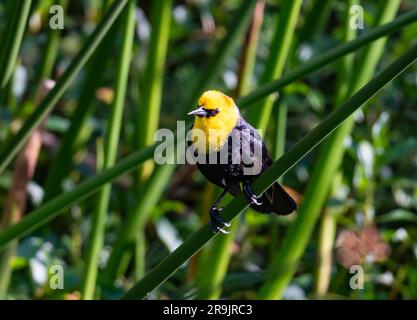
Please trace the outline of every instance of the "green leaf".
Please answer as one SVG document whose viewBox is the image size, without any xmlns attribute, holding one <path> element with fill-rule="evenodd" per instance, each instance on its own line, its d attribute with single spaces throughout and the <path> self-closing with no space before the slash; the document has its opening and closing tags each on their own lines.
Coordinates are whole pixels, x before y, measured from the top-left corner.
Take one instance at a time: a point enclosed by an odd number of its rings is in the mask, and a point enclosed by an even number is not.
<svg viewBox="0 0 417 320">
<path fill-rule="evenodd" d="M 126 0 L 115 1 L 115 2 L 97 27 L 87 40 L 85 44 L 61 77 L 60 77 L 55 86 L 44 99 L 40 105 L 36 109 L 34 113 L 28 118 L 20 129 L 7 145 L 0 151 L 0 172 L 1 174 L 33 131 L 37 128 L 44 118 L 64 94 L 78 73 L 92 55 L 128 1 Z"/>
<path fill-rule="evenodd" d="M 410 211 L 402 209 L 396 209 L 385 214 L 375 217 L 375 222 L 378 223 L 401 223 L 408 222 L 417 223 L 417 214 L 414 213 Z"/>
<path fill-rule="evenodd" d="M 17 58 L 27 23 L 32 1 L 30 0 L 22 0 L 8 6 L 11 12 L 7 12 L 8 15 L 7 26 L 2 35 L 4 37 L 1 41 L 2 43 L 0 51 L 0 89 L 4 89 L 4 88 L 10 79 L 13 73 L 16 64 Z"/>
</svg>

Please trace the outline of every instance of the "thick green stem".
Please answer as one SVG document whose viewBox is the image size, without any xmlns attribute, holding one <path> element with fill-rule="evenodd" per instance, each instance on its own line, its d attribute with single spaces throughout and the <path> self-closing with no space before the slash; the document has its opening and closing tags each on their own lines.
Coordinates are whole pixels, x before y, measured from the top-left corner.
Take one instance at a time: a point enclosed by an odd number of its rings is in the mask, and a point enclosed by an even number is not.
<svg viewBox="0 0 417 320">
<path fill-rule="evenodd" d="M 270 266 L 267 278 L 260 291 L 259 297 L 263 299 L 272 299 L 281 298 L 286 287 L 294 274 L 296 265 L 307 245 L 321 209 L 328 194 L 330 185 L 335 173 L 341 162 L 344 152 L 344 139 L 350 133 L 354 123 L 353 116 L 344 122 L 329 138 L 320 154 L 309 184 L 305 193 L 303 203 L 298 212 L 298 216 L 296 220 L 289 230 L 287 235 L 280 250 L 273 259 Z M 352 94 L 370 78 L 375 68 L 381 54 L 386 40 L 382 38 L 368 47 L 361 59 L 357 69 L 353 72 L 348 95 Z M 376 23 L 379 24 L 391 19 L 395 16 L 400 0 L 394 1 L 382 2 Z"/>
<path fill-rule="evenodd" d="M 258 178 L 254 182 L 253 187 L 255 192 L 259 193 L 263 192 L 271 186 L 279 177 L 290 169 L 301 159 L 305 156 L 324 139 L 359 108 L 402 72 L 417 59 L 417 44 L 415 44 L 404 54 L 376 76 L 354 95 L 341 106 L 334 111 L 327 117 L 308 134 L 296 144 Z M 149 293 L 155 289 L 171 275 L 185 262 L 203 247 L 212 238 L 218 236 L 218 234 L 214 235 L 211 231 L 209 225 L 205 225 L 195 233 L 173 252 L 163 260 L 140 281 L 129 290 L 124 297 L 126 299 L 138 299 L 145 298 Z M 239 195 L 232 200 L 224 209 L 224 220 L 231 221 L 249 206 L 243 195 Z M 279 270 L 271 270 L 275 272 L 279 272 Z"/>
<path fill-rule="evenodd" d="M 162 98 L 162 94 L 164 70 L 169 37 L 169 33 L 171 22 L 171 16 L 172 0 L 154 0 L 152 3 L 152 29 L 150 45 L 144 78 L 143 99 L 139 108 L 137 124 L 137 140 L 139 149 L 144 147 L 152 143 L 155 131 L 158 127 L 161 102 Z"/>
<path fill-rule="evenodd" d="M 129 73 L 129 67 L 133 45 L 135 25 L 135 0 L 129 0 L 123 19 L 122 36 L 122 43 L 118 62 L 115 85 L 115 94 L 110 115 L 108 131 L 105 139 L 104 148 L 104 169 L 114 166 L 116 160 L 122 120 L 124 103 Z M 97 200 L 97 207 L 94 213 L 92 221 L 92 229 L 90 235 L 90 239 L 87 251 L 86 268 L 83 285 L 83 299 L 93 300 L 97 275 L 99 256 L 104 242 L 105 222 L 110 199 L 111 185 L 107 184 L 100 190 Z"/>
<path fill-rule="evenodd" d="M 146 266 L 145 259 L 144 259 L 146 252 L 146 240 L 145 231 L 143 227 L 141 229 L 137 231 L 135 241 L 135 272 L 134 277 L 136 281 L 138 281 L 143 278 L 145 274 Z"/>
<path fill-rule="evenodd" d="M 288 106 L 285 101 L 277 101 L 275 108 L 276 121 L 275 134 L 274 158 L 277 159 L 284 154 L 285 150 L 286 128 L 287 126 L 287 118 Z"/>
<path fill-rule="evenodd" d="M 92 113 L 94 109 L 94 101 L 96 89 L 101 85 L 103 74 L 102 70 L 111 55 L 111 50 L 109 50 L 114 41 L 117 24 L 112 27 L 99 46 L 86 67 L 86 73 L 83 79 L 77 105 L 70 119 L 70 125 L 60 143 L 58 150 L 52 159 L 52 163 L 47 175 L 45 185 L 45 197 L 44 202 L 48 201 L 62 192 L 62 182 L 72 169 L 75 154 L 81 145 L 85 145 L 82 138 L 83 129 L 86 125 L 88 118 Z"/>
<path fill-rule="evenodd" d="M 336 224 L 336 212 L 330 208 L 325 208 L 321 218 L 318 242 L 317 263 L 316 273 L 315 290 L 318 297 L 321 298 L 327 293 L 330 282 L 332 269 L 332 258 L 337 225 Z M 342 177 L 340 173 L 334 177 L 333 186 L 333 190 L 335 191 L 339 189 L 341 185 Z"/>
<path fill-rule="evenodd" d="M 268 59 L 265 65 L 265 69 L 259 80 L 261 85 L 266 83 L 281 76 L 286 62 L 295 30 L 298 14 L 300 10 L 302 2 L 301 0 L 285 0 L 282 11 L 277 19 L 275 33 L 270 48 Z M 272 109 L 273 103 L 273 97 L 269 97 L 262 100 L 248 114 L 248 118 L 254 127 L 259 130 L 266 130 Z"/>
<path fill-rule="evenodd" d="M 162 96 L 164 74 L 171 22 L 171 17 L 172 1 L 157 0 L 152 3 L 152 29 L 151 38 L 144 77 L 143 99 L 140 103 L 136 124 L 137 138 L 137 147 L 140 149 L 151 144 L 154 140 L 154 136 L 159 124 L 159 119 Z M 159 180 L 155 183 L 158 189 L 150 188 L 145 189 L 143 185 L 149 179 L 154 179 L 155 177 L 149 176 L 152 171 L 152 162 L 147 162 L 141 167 L 140 184 L 135 192 L 138 194 L 136 202 L 132 209 L 124 220 L 114 244 L 110 259 L 106 269 L 106 278 L 108 282 L 116 276 L 121 260 L 126 265 L 127 259 L 122 259 L 123 252 L 127 245 L 133 245 L 133 241 L 144 238 L 144 223 L 140 225 L 132 225 L 132 222 L 140 220 L 140 216 L 149 217 L 150 211 L 160 197 L 169 178 L 171 176 L 175 166 L 167 166 L 159 173 L 163 172 L 163 176 L 158 176 Z M 137 264 L 136 276 L 143 272 L 145 264 L 145 255 L 135 258 Z M 143 247 L 141 250 L 135 250 L 137 254 L 146 252 Z M 134 248 L 141 248 L 144 244 L 137 244 Z M 153 199 L 151 203 L 147 200 Z"/>
<path fill-rule="evenodd" d="M 143 102 L 139 108 L 138 117 L 136 125 L 138 148 L 140 149 L 154 142 L 154 134 L 158 127 L 162 97 L 164 74 L 171 22 L 172 0 L 156 0 L 152 2 L 152 31 L 150 45 L 150 49 L 148 53 L 146 69 L 144 75 Z M 145 267 L 145 251 L 143 247 L 143 250 L 136 250 L 137 254 L 143 253 L 141 257 L 136 256 L 137 263 L 135 275 L 140 277 Z M 141 168 L 141 174 L 138 176 L 142 185 L 150 175 L 154 164 L 149 160 Z M 145 213 L 141 211 L 137 211 L 138 203 L 143 201 L 141 194 L 143 195 L 141 185 L 139 185 L 136 192 L 138 195 L 137 203 L 133 208 L 129 215 L 140 215 Z M 131 236 L 140 241 L 144 236 L 144 225 L 142 225 L 140 230 L 138 230 Z M 136 248 L 142 247 L 142 244 L 136 244 Z"/>
<path fill-rule="evenodd" d="M 7 27 L 3 34 L 5 38 L 2 42 L 0 53 L 0 90 L 4 89 L 11 77 L 16 64 L 19 51 L 23 38 L 31 6 L 32 0 L 21 0 L 14 4 L 9 6 L 10 10 L 9 17 L 10 21 L 7 21 Z"/>
<path fill-rule="evenodd" d="M 120 271 L 119 266 L 121 263 L 125 249 L 132 246 L 138 234 L 144 227 L 146 222 L 149 218 L 152 209 L 160 198 L 176 166 L 174 165 L 164 165 L 160 166 L 156 166 L 153 173 L 143 186 L 143 192 L 140 197 L 141 201 L 136 202 L 133 212 L 138 214 L 129 214 L 124 220 L 113 247 L 105 272 L 105 277 L 108 282 L 112 281 Z"/>
<path fill-rule="evenodd" d="M 5 299 L 6 297 L 13 271 L 12 264 L 14 256 L 15 257 L 18 245 L 18 241 L 12 241 L 0 254 L 0 280 L 1 278 L 0 285 L 0 299 Z"/>
<path fill-rule="evenodd" d="M 321 27 L 326 20 L 330 12 L 331 6 L 334 2 L 330 0 L 322 0 L 318 1 L 312 1 L 312 7 L 307 14 L 306 19 L 299 33 L 299 37 L 298 39 L 300 43 L 311 40 Z"/>
<path fill-rule="evenodd" d="M 238 83 L 236 89 L 236 96 L 239 96 L 247 94 L 251 86 L 251 81 L 253 77 L 253 72 L 256 60 L 256 54 L 259 36 L 262 23 L 263 19 L 265 2 L 264 0 L 258 0 L 254 9 L 251 25 L 249 26 L 248 31 L 246 35 L 242 53 L 240 59 L 240 66 L 239 72 Z"/>
<path fill-rule="evenodd" d="M 333 246 L 335 238 L 337 225 L 336 224 L 335 212 L 329 208 L 325 208 L 322 214 L 318 242 L 318 251 L 317 256 L 318 260 L 316 272 L 315 291 L 319 298 L 323 296 L 327 293 L 331 277 Z M 353 64 L 354 55 L 347 55 L 342 60 L 339 69 L 337 90 L 334 101 L 335 106 L 339 105 L 346 99 L 349 88 L 349 80 L 352 76 Z M 350 28 L 350 8 L 355 2 L 355 0 L 349 0 L 346 4 L 344 19 L 345 19 L 345 25 L 343 37 L 343 41 L 348 42 L 356 37 L 356 29 Z M 333 192 L 336 193 L 341 184 L 342 174 L 334 174 L 333 183 Z"/>
<path fill-rule="evenodd" d="M 293 41 L 289 55 L 290 60 L 287 64 L 287 68 L 292 65 L 292 63 L 295 59 L 295 52 L 298 44 L 305 41 L 309 41 L 321 26 L 327 15 L 330 10 L 331 1 L 326 0 L 312 2 L 312 9 L 308 12 L 307 17 L 299 33 L 299 37 Z M 282 92 L 276 100 L 273 107 L 273 116 L 275 120 L 273 152 L 273 157 L 276 161 L 285 152 L 286 144 L 287 119 L 288 115 L 288 105 Z M 270 248 L 269 252 L 271 257 L 275 254 L 278 245 L 279 227 L 279 216 L 273 216 L 270 226 L 271 234 Z M 282 184 L 284 180 L 283 176 L 279 178 L 278 182 Z"/>
</svg>

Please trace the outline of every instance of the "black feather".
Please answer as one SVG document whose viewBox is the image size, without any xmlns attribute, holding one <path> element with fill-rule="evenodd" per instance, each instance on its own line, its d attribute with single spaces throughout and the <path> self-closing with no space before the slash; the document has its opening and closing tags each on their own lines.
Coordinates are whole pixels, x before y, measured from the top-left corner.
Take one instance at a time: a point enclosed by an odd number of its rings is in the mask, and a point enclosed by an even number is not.
<svg viewBox="0 0 417 320">
<path fill-rule="evenodd" d="M 218 160 L 216 164 L 209 164 L 208 162 L 210 155 L 206 155 L 206 163 L 197 163 L 198 168 L 207 179 L 216 185 L 227 190 L 230 193 L 235 196 L 241 192 L 241 184 L 245 181 L 252 181 L 269 167 L 272 165 L 272 160 L 266 146 L 258 133 L 241 115 L 234 130 L 230 133 L 228 143 L 222 147 L 227 148 L 228 160 L 224 165 L 220 163 L 220 151 L 215 155 Z M 263 193 L 260 199 L 262 203 L 261 205 L 250 205 L 254 210 L 261 213 L 274 213 L 282 215 L 286 215 L 297 209 L 297 204 L 285 190 L 276 181 L 267 191 Z M 260 172 L 255 175 L 248 175 L 244 173 L 245 166 L 243 162 L 235 163 L 232 160 L 237 156 L 241 157 L 240 152 L 246 156 L 251 158 L 254 163 L 261 166 Z M 230 143 L 237 133 L 239 138 L 240 148 L 232 148 L 232 144 Z M 255 147 L 262 148 L 262 157 L 258 155 Z"/>
</svg>

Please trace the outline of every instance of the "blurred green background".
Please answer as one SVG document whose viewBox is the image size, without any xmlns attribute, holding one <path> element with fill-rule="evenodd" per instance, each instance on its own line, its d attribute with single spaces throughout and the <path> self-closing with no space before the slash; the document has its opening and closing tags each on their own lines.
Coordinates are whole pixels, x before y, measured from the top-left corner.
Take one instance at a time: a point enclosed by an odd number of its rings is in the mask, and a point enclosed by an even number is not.
<svg viewBox="0 0 417 320">
<path fill-rule="evenodd" d="M 0 153 L 26 120 L 35 113 L 45 91 L 43 79 L 59 80 L 72 65 L 81 67 L 60 99 L 54 103 L 44 123 L 37 125 L 13 162 L 0 172 L 0 231 L 56 197 L 74 190 L 83 181 L 110 167 L 126 156 L 151 144 L 156 128 L 176 128 L 178 120 L 184 120 L 205 89 L 219 89 L 235 98 L 246 95 L 262 85 L 308 63 L 312 58 L 365 34 L 370 30 L 416 10 L 417 4 L 412 0 L 369 1 L 300 1 L 172 0 L 136 1 L 129 0 L 86 63 L 77 58 L 80 50 L 93 41 L 89 38 L 107 12 L 116 12 L 117 1 L 15 1 L 1 0 L 0 8 Z M 300 205 L 300 211 L 287 217 L 256 214 L 250 210 L 233 220 L 231 235 L 218 235 L 148 296 L 153 299 L 254 299 L 258 298 L 311 299 L 417 299 L 417 66 L 413 65 L 339 128 L 337 132 L 292 168 L 281 180 Z M 122 175 L 93 195 L 72 205 L 56 218 L 0 248 L 0 299 L 117 299 L 208 220 L 208 211 L 218 192 L 192 165 L 156 166 L 147 160 L 137 171 Z M 291 147 L 381 70 L 411 47 L 417 36 L 417 23 L 412 23 L 377 42 L 373 42 L 291 83 L 266 99 L 259 99 L 244 115 L 255 127 L 263 129 L 263 136 L 275 160 Z M 57 11 L 49 12 L 53 4 L 63 7 L 64 29 L 52 30 L 48 24 Z M 363 289 L 353 289 L 349 284 L 356 273 L 349 273 L 351 265 L 361 265 L 364 277 Z M 50 268 L 56 264 L 64 267 L 63 288 L 56 290 L 49 285 L 56 280 Z M 352 28 L 362 12 L 351 9 L 358 4 L 363 11 L 363 29 Z"/>
</svg>

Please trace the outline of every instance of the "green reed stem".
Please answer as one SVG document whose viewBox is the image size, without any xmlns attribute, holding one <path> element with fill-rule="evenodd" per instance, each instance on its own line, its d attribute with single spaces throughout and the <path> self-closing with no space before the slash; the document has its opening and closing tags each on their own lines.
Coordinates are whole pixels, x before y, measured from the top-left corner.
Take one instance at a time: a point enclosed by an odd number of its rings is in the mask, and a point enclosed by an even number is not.
<svg viewBox="0 0 417 320">
<path fill-rule="evenodd" d="M 316 222 L 327 195 L 336 170 L 341 162 L 344 151 L 344 139 L 350 132 L 353 126 L 353 117 L 344 122 L 329 138 L 323 146 L 323 149 L 318 158 L 318 160 L 305 193 L 303 203 L 298 212 L 297 218 L 289 230 L 280 250 L 275 256 L 271 262 L 267 278 L 260 290 L 259 297 L 263 299 L 274 299 L 281 298 L 285 288 L 291 279 L 296 269 L 295 267 L 307 245 Z M 353 73 L 347 97 L 355 92 L 372 76 L 382 52 L 386 39 L 381 39 L 367 47 L 364 56 L 361 56 L 360 63 Z M 379 15 L 376 20 L 377 24 L 390 20 L 395 16 L 399 4 L 399 0 L 394 1 L 382 2 L 380 5 Z"/>
<path fill-rule="evenodd" d="M 86 73 L 80 87 L 81 87 L 77 105 L 71 117 L 69 127 L 61 141 L 58 149 L 52 160 L 52 164 L 47 174 L 45 185 L 45 193 L 44 202 L 48 201 L 62 192 L 62 181 L 68 175 L 72 168 L 75 154 L 80 147 L 85 144 L 82 134 L 88 118 L 92 114 L 95 105 L 94 101 L 96 90 L 101 84 L 103 80 L 103 69 L 111 54 L 110 48 L 114 42 L 116 28 L 118 24 L 114 24 L 107 34 L 86 66 Z"/>
<path fill-rule="evenodd" d="M 34 112 L 24 123 L 20 129 L 7 145 L 0 151 L 0 174 L 5 169 L 30 135 L 36 128 L 63 95 L 68 88 L 75 77 L 89 59 L 120 13 L 126 4 L 128 0 L 121 0 L 115 2 L 92 34 L 87 40 L 85 44 L 61 77 L 54 88 L 45 98 L 41 104 Z"/>
<path fill-rule="evenodd" d="M 306 15 L 305 21 L 299 33 L 298 41 L 301 43 L 306 41 L 310 41 L 322 26 L 328 17 L 333 1 L 329 0 L 323 0 L 319 1 L 311 1 L 312 7 Z"/>
<path fill-rule="evenodd" d="M 158 127 L 163 86 L 164 70 L 168 45 L 171 20 L 172 0 L 154 0 L 152 3 L 152 31 L 148 55 L 144 77 L 143 100 L 139 108 L 137 126 L 137 140 L 139 149 L 153 143 L 154 134 Z"/>
<path fill-rule="evenodd" d="M 335 213 L 331 208 L 324 208 L 322 214 L 318 242 L 317 262 L 315 288 L 316 294 L 320 297 L 324 296 L 327 292 L 330 283 L 332 262 L 333 247 L 337 228 Z M 338 72 L 338 82 L 334 101 L 334 105 L 337 106 L 341 104 L 348 96 L 349 85 L 354 65 L 354 55 L 349 55 L 342 58 Z M 350 7 L 358 1 L 352 0 L 347 1 L 344 14 L 345 26 L 342 41 L 347 42 L 355 38 L 357 33 L 356 30 L 350 27 Z M 333 176 L 333 189 L 336 193 L 341 184 L 342 176 L 340 173 Z"/>
<path fill-rule="evenodd" d="M 132 246 L 138 234 L 144 227 L 147 220 L 149 219 L 151 211 L 163 193 L 176 166 L 167 164 L 167 165 L 156 166 L 152 174 L 144 184 L 143 188 L 143 192 L 140 196 L 141 201 L 136 202 L 133 212 L 136 214 L 130 214 L 125 218 L 116 238 L 105 272 L 105 279 L 108 282 L 115 278 L 120 271 L 120 265 L 121 261 L 125 261 L 122 256 L 127 248 Z"/>
<path fill-rule="evenodd" d="M 129 0 L 128 4 L 122 17 L 123 23 L 121 35 L 122 35 L 122 41 L 119 60 L 117 68 L 115 86 L 115 94 L 110 115 L 107 134 L 105 138 L 104 147 L 104 160 L 103 169 L 109 168 L 114 166 L 116 160 L 121 127 L 122 123 L 124 102 L 129 74 L 129 67 L 131 59 L 134 38 L 135 22 L 135 0 Z M 92 229 L 90 235 L 89 244 L 87 250 L 86 268 L 84 276 L 83 289 L 83 299 L 89 300 L 93 299 L 97 277 L 99 257 L 104 240 L 106 216 L 110 200 L 111 184 L 106 184 L 99 192 L 97 200 L 97 207 L 93 214 L 92 223 Z"/>
<path fill-rule="evenodd" d="M 266 83 L 281 76 L 286 62 L 295 30 L 297 20 L 302 2 L 301 0 L 286 0 L 284 2 L 282 11 L 277 18 L 276 27 L 271 45 L 270 46 L 268 59 L 265 65 L 265 69 L 259 80 L 261 85 Z M 248 115 L 248 120 L 256 129 L 264 131 L 266 129 L 271 112 L 272 111 L 273 101 L 272 97 L 267 97 L 267 98 L 260 100 L 256 107 L 252 108 Z"/>
<path fill-rule="evenodd" d="M 136 124 L 138 149 L 142 148 L 154 142 L 154 135 L 159 125 L 159 121 L 163 87 L 164 74 L 171 23 L 172 0 L 156 0 L 152 2 L 152 32 L 146 67 L 143 79 L 145 84 L 143 90 L 143 104 L 139 107 L 138 118 Z M 143 195 L 140 184 L 136 192 L 139 195 L 135 205 L 128 215 L 132 215 L 137 216 L 146 213 L 138 210 L 143 199 Z M 152 171 L 152 162 L 150 161 L 145 163 L 139 176 L 140 183 L 141 185 L 147 179 Z M 135 275 L 140 277 L 144 276 L 141 272 L 145 270 L 145 254 L 135 259 L 137 263 Z M 133 237 L 139 241 L 145 237 L 144 232 L 144 225 L 141 225 Z M 141 250 L 135 250 L 136 254 L 145 253 L 145 249 Z M 137 243 L 135 248 L 139 248 L 143 245 Z M 170 165 L 169 169 L 173 168 Z"/>
<path fill-rule="evenodd" d="M 23 38 L 31 6 L 32 0 L 21 0 L 12 5 L 9 6 L 11 12 L 8 12 L 9 18 L 6 23 L 6 28 L 3 33 L 4 38 L 2 41 L 0 52 L 0 89 L 4 89 L 11 77 L 16 64 L 19 51 Z"/>
<path fill-rule="evenodd" d="M 359 108 L 376 94 L 386 85 L 395 78 L 417 59 L 417 44 L 414 44 L 410 49 L 377 75 L 348 100 L 328 116 L 307 135 L 297 143 L 268 169 L 254 181 L 254 190 L 259 193 L 263 192 L 271 186 L 279 177 L 290 169 L 350 116 Z M 211 239 L 219 235 L 212 233 L 208 224 L 206 224 L 191 236 L 180 246 L 173 252 L 163 260 L 140 281 L 133 286 L 125 295 L 123 299 L 138 299 L 145 298 L 150 292 L 154 290 L 179 268 L 183 264 L 197 252 Z M 239 195 L 232 200 L 224 209 L 224 220 L 231 221 L 249 206 L 243 195 Z"/>
<path fill-rule="evenodd" d="M 332 270 L 332 264 L 337 225 L 336 218 L 336 214 L 341 212 L 336 212 L 330 208 L 324 208 L 324 210 L 321 217 L 319 233 L 317 244 L 318 249 L 316 254 L 317 260 L 317 266 L 315 272 L 315 292 L 319 298 L 324 297 L 328 290 L 330 282 Z M 339 171 L 334 177 L 332 188 L 335 194 L 340 187 L 342 180 L 342 176 Z"/>
</svg>

